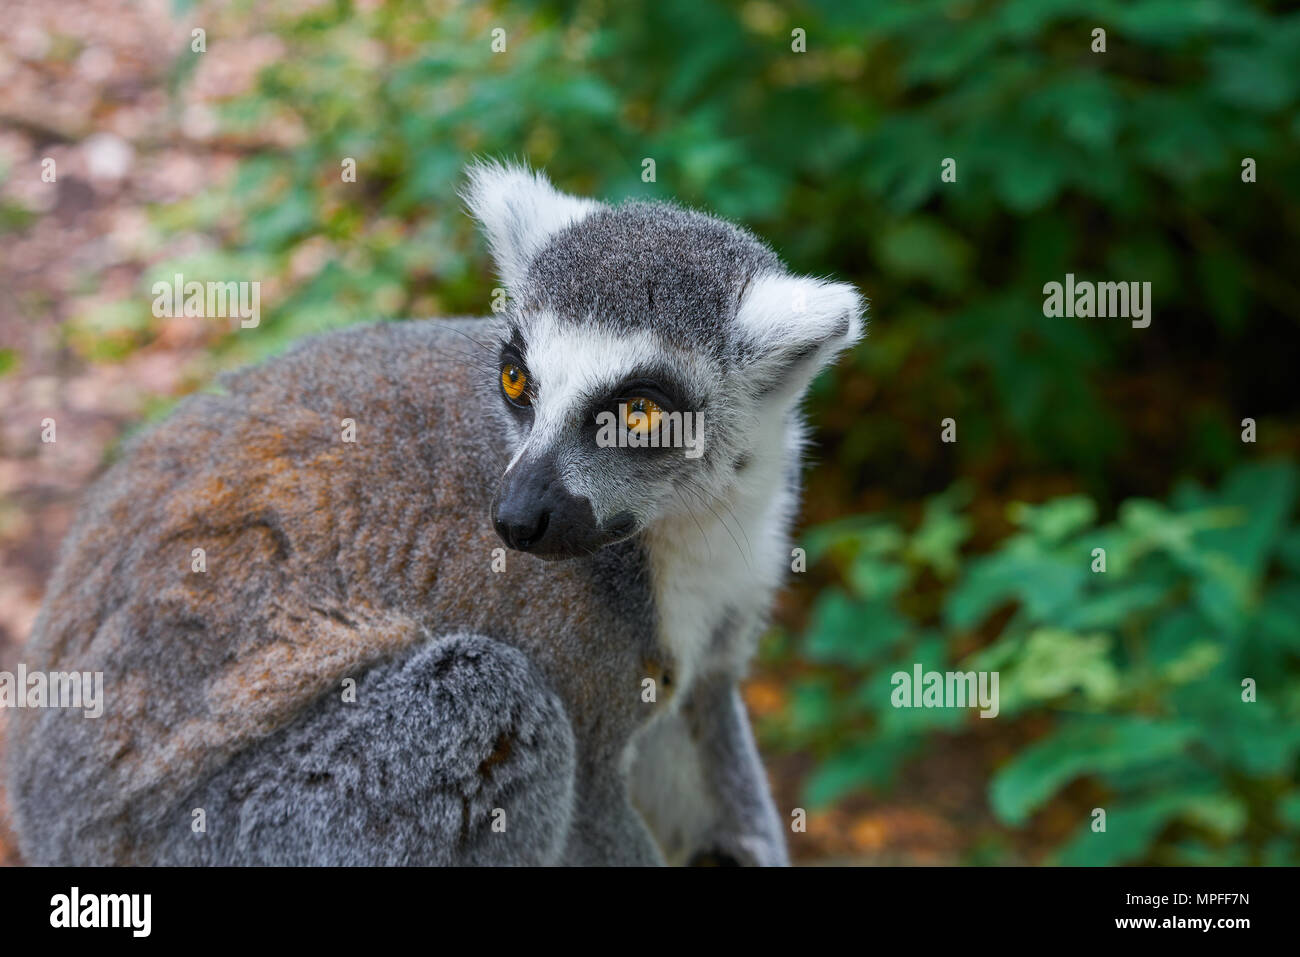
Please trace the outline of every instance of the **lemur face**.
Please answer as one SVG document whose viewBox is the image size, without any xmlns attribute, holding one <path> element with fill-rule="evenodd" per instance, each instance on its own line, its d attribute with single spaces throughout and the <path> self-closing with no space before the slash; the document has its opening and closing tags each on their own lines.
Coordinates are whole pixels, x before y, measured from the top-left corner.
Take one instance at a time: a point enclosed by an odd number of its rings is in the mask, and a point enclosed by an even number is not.
<svg viewBox="0 0 1300 957">
<path fill-rule="evenodd" d="M 523 169 L 492 164 L 473 167 L 465 199 L 484 227 L 511 297 L 491 373 L 511 457 L 494 500 L 492 519 L 506 545 L 547 558 L 576 557 L 637 534 L 670 515 L 705 513 L 733 491 L 753 463 L 784 461 L 787 418 L 818 369 L 861 334 L 862 300 L 851 286 L 790 275 L 772 251 L 750 234 L 724 221 L 666 204 L 628 203 L 612 207 L 559 193 L 542 177 Z"/>
</svg>

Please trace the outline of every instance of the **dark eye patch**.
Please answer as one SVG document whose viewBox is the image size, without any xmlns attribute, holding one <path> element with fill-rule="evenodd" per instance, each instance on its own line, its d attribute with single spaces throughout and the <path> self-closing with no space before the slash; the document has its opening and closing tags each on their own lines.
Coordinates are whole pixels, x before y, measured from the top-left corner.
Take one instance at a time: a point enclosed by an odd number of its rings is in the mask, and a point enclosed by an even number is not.
<svg viewBox="0 0 1300 957">
<path fill-rule="evenodd" d="M 499 358 L 500 362 L 511 362 L 526 369 L 526 345 L 519 329 L 512 326 L 510 330 L 511 334 L 501 345 Z"/>
<path fill-rule="evenodd" d="M 512 336 L 502 343 L 498 357 L 497 368 L 502 369 L 508 365 L 516 367 L 525 377 L 527 402 L 513 399 L 505 393 L 505 389 L 500 389 L 503 400 L 514 415 L 523 418 L 530 418 L 535 414 L 531 404 L 537 393 L 537 383 L 528 367 L 524 354 L 526 346 L 518 329 L 511 327 Z"/>
<path fill-rule="evenodd" d="M 608 405 L 613 406 L 631 399 L 643 397 L 652 400 L 665 412 L 671 412 L 682 408 L 682 403 L 671 395 L 659 382 L 645 379 L 629 379 L 610 393 Z"/>
<path fill-rule="evenodd" d="M 619 401 L 640 396 L 651 399 L 666 412 L 684 411 L 692 406 L 686 391 L 673 375 L 665 370 L 654 369 L 639 371 L 627 377 L 608 393 L 608 404 L 617 405 Z"/>
<path fill-rule="evenodd" d="M 664 413 L 685 412 L 700 408 L 701 404 L 691 400 L 688 392 L 669 370 L 655 368 L 638 370 L 607 391 L 591 395 L 587 410 L 585 431 L 594 437 L 598 429 L 598 415 L 603 412 L 618 412 L 619 405 L 636 398 L 645 398 L 654 402 Z M 667 446 L 642 449 L 642 454 L 655 456 L 671 454 L 674 450 Z"/>
</svg>

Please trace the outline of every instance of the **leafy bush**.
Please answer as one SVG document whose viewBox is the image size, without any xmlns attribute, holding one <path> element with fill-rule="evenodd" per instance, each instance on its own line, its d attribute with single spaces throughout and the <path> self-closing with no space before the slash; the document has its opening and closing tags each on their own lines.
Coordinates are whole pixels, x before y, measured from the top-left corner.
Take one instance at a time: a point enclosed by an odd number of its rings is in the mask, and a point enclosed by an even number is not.
<svg viewBox="0 0 1300 957">
<path fill-rule="evenodd" d="M 909 534 L 885 520 L 820 527 L 807 534 L 808 557 L 831 566 L 840 583 L 820 593 L 801 643 L 806 658 L 823 666 L 794 687 L 788 725 L 772 731 L 783 744 L 821 750 L 823 763 L 807 785 L 812 802 L 825 803 L 857 788 L 881 785 L 937 731 L 955 732 L 974 717 L 958 709 L 900 710 L 892 707 L 890 676 L 919 662 L 926 670 L 997 671 L 1002 719 L 1038 712 L 1056 716 L 1055 728 L 1000 768 L 988 789 L 991 806 L 1002 823 L 1017 828 L 1076 777 L 1092 774 L 1104 786 L 1107 829 L 1094 833 L 1088 817 L 1058 857 L 1065 864 L 1109 864 L 1151 859 L 1167 862 L 1300 863 L 1300 791 L 1293 782 L 1300 741 L 1300 528 L 1296 520 L 1297 469 L 1289 464 L 1238 468 L 1215 493 L 1187 483 L 1166 504 L 1136 499 L 1124 502 L 1114 522 L 1098 525 L 1096 505 L 1084 496 L 1061 497 L 1041 506 L 1012 505 L 1016 532 L 989 553 L 962 564 L 957 553 L 968 528 L 958 507 L 961 491 L 933 500 L 918 528 Z M 988 643 L 954 664 L 944 634 L 956 640 L 1013 607 Z M 902 602 L 924 573 L 947 581 L 936 603 L 918 611 Z M 1248 678 L 1257 688 L 1257 698 L 1242 688 Z"/>
</svg>

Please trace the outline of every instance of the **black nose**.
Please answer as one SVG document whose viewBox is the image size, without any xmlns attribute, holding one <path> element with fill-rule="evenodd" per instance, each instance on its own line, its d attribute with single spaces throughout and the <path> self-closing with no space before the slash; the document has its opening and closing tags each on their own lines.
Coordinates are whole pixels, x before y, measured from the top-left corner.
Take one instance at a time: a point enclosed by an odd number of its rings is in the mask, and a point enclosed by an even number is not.
<svg viewBox="0 0 1300 957">
<path fill-rule="evenodd" d="M 529 502 L 503 502 L 494 519 L 495 528 L 499 536 L 510 546 L 521 551 L 529 551 L 543 538 L 550 520 L 550 510 L 545 508 L 538 509 L 529 507 Z"/>
<path fill-rule="evenodd" d="M 609 537 L 596 521 L 590 501 L 568 491 L 560 477 L 555 456 L 545 455 L 526 455 L 504 475 L 493 502 L 491 518 L 497 534 L 510 547 L 548 560 L 588 554 L 608 543 Z"/>
</svg>

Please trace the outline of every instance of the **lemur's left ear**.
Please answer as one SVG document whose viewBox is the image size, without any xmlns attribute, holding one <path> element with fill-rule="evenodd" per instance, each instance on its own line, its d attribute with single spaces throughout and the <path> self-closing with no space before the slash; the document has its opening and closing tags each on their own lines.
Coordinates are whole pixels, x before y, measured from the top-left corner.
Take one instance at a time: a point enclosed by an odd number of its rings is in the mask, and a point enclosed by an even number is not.
<svg viewBox="0 0 1300 957">
<path fill-rule="evenodd" d="M 865 330 L 865 300 L 852 285 L 783 273 L 770 273 L 754 278 L 741 297 L 736 319 L 741 346 L 751 381 L 755 382 L 762 396 L 790 400 L 798 398 L 816 374 L 842 351 L 860 340 Z"/>
<path fill-rule="evenodd" d="M 526 166 L 507 164 L 489 160 L 476 162 L 467 169 L 468 181 L 461 194 L 472 214 L 482 226 L 501 276 L 508 286 L 518 285 L 534 256 L 554 233 L 601 208 L 601 204 L 593 200 L 567 195 L 555 189 L 543 173 L 530 171 Z"/>
</svg>

